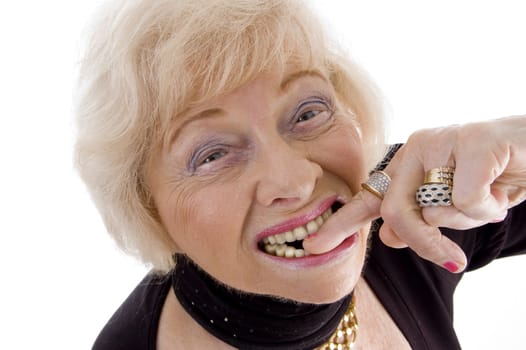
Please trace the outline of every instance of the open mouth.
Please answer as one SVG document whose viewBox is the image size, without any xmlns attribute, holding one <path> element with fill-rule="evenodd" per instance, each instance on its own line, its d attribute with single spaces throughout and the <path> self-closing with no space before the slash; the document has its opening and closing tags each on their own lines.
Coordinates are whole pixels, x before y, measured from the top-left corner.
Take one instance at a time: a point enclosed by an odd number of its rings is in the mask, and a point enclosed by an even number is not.
<svg viewBox="0 0 526 350">
<path fill-rule="evenodd" d="M 315 233 L 332 214 L 342 207 L 342 203 L 336 202 L 319 216 L 303 225 L 297 227 L 291 230 L 263 238 L 258 244 L 260 250 L 270 255 L 287 258 L 300 258 L 308 255 L 303 248 L 303 240 L 311 234 Z"/>
</svg>

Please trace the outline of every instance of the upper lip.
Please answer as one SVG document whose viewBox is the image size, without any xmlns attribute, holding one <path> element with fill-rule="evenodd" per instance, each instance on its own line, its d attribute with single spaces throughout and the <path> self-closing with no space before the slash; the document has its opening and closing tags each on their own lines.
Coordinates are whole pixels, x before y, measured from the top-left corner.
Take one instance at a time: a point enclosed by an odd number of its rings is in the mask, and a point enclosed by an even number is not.
<svg viewBox="0 0 526 350">
<path fill-rule="evenodd" d="M 344 201 L 338 197 L 339 196 L 334 195 L 322 201 L 319 205 L 309 212 L 303 215 L 298 216 L 293 218 L 277 224 L 265 229 L 257 234 L 257 242 L 261 241 L 265 237 L 285 232 L 306 224 L 314 219 L 320 215 L 324 212 L 336 202 L 344 203 Z"/>
</svg>

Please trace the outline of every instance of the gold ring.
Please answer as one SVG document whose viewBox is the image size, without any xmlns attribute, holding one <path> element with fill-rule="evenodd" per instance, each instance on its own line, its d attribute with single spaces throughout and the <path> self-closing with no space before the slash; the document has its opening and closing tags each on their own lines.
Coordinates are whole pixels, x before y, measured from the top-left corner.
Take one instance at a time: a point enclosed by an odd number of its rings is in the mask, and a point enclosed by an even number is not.
<svg viewBox="0 0 526 350">
<path fill-rule="evenodd" d="M 361 184 L 362 188 L 366 190 L 380 199 L 383 200 L 384 196 L 388 189 L 391 179 L 389 175 L 383 171 L 376 170 L 376 171 L 371 172 L 369 177 L 366 182 Z"/>
<path fill-rule="evenodd" d="M 424 180 L 424 184 L 447 184 L 452 186 L 455 169 L 454 167 L 440 167 L 431 169 L 426 172 Z"/>
<path fill-rule="evenodd" d="M 455 169 L 454 167 L 445 167 L 440 167 L 431 169 L 425 173 L 424 182 L 416 191 L 416 201 L 420 207 L 441 206 L 452 206 L 452 200 L 453 180 Z"/>
</svg>

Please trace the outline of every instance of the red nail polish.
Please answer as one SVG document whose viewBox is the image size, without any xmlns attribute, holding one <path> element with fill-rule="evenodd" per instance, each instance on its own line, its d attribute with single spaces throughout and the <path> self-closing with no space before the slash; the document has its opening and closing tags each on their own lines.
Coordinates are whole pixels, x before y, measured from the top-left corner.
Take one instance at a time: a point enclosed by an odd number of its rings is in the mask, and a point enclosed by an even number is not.
<svg viewBox="0 0 526 350">
<path fill-rule="evenodd" d="M 459 268 L 457 264 L 455 262 L 451 261 L 448 261 L 443 264 L 443 265 L 447 270 L 453 273 L 457 272 Z"/>
</svg>

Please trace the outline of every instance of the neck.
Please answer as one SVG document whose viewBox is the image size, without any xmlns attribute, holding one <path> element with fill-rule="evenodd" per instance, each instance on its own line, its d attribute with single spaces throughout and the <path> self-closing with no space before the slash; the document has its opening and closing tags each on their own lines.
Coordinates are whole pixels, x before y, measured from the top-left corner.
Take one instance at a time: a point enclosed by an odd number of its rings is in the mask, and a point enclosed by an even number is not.
<svg viewBox="0 0 526 350">
<path fill-rule="evenodd" d="M 238 348 L 265 349 L 312 349 L 321 345 L 330 338 L 348 307 L 351 300 L 351 295 L 333 303 L 327 304 L 316 304 L 304 303 L 272 296 L 244 292 L 227 286 L 216 280 L 200 268 L 185 255 L 178 254 L 172 277 L 172 284 L 176 297 L 186 312 L 211 334 L 228 344 Z"/>
</svg>

